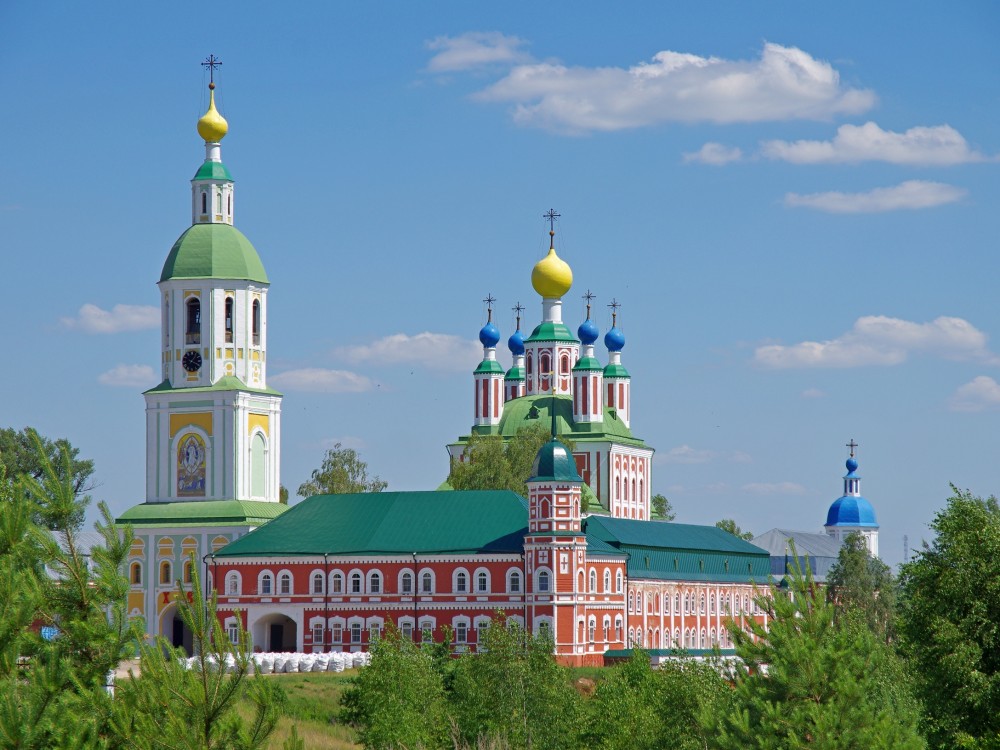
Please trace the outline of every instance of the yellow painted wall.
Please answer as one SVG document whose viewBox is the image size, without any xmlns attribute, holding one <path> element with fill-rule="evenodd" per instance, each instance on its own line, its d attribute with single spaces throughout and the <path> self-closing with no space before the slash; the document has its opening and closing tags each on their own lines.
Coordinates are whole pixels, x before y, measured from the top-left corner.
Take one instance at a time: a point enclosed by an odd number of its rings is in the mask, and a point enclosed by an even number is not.
<svg viewBox="0 0 1000 750">
<path fill-rule="evenodd" d="M 196 426 L 200 428 L 209 436 L 213 436 L 213 416 L 211 412 L 197 412 L 195 413 L 182 413 L 170 414 L 170 437 L 173 438 L 182 429 L 188 426 Z"/>
<path fill-rule="evenodd" d="M 266 436 L 269 436 L 269 414 L 250 413 L 248 416 L 248 435 L 253 433 L 254 430 L 258 427 L 263 431 Z"/>
</svg>

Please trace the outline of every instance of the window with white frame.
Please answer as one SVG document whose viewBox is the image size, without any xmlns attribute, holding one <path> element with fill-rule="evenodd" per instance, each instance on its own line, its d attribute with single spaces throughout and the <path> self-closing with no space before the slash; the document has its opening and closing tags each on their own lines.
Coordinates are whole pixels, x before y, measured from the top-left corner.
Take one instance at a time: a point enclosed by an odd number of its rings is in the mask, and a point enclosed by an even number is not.
<svg viewBox="0 0 1000 750">
<path fill-rule="evenodd" d="M 479 571 L 476 578 L 477 593 L 485 593 L 489 591 L 489 574 L 485 571 Z"/>
<path fill-rule="evenodd" d="M 369 627 L 369 642 L 371 643 L 378 640 L 381 634 L 381 628 L 380 624 L 376 623 L 372 623 Z"/>
<path fill-rule="evenodd" d="M 594 644 L 596 640 L 596 618 L 592 617 L 589 619 L 588 630 L 589 640 L 590 644 Z"/>
<path fill-rule="evenodd" d="M 351 580 L 351 588 L 350 593 L 354 594 L 358 594 L 362 593 L 362 576 L 360 572 L 355 572 L 351 574 L 350 582 Z"/>
<path fill-rule="evenodd" d="M 538 592 L 546 593 L 550 591 L 550 575 L 548 571 L 544 570 L 540 570 L 537 575 L 538 585 Z"/>
<path fill-rule="evenodd" d="M 401 637 L 405 640 L 412 640 L 413 634 L 413 625 L 408 621 L 404 621 L 406 622 L 401 623 L 400 628 Z"/>
<path fill-rule="evenodd" d="M 467 574 L 461 570 L 455 574 L 455 593 L 467 593 L 468 587 Z"/>
<path fill-rule="evenodd" d="M 511 593 L 519 593 L 521 589 L 521 575 L 519 571 L 515 570 L 510 573 L 508 580 L 508 588 Z"/>
<path fill-rule="evenodd" d="M 315 622 L 312 627 L 312 639 L 315 646 L 323 643 L 324 629 L 322 622 Z"/>
<path fill-rule="evenodd" d="M 421 593 L 429 594 L 433 592 L 433 584 L 434 580 L 433 575 L 430 571 L 424 571 L 421 575 Z"/>
<path fill-rule="evenodd" d="M 480 619 L 475 624 L 477 643 L 481 651 L 486 639 L 486 634 L 490 626 L 490 621 L 487 619 Z"/>
<path fill-rule="evenodd" d="M 260 582 L 260 593 L 265 596 L 273 594 L 273 578 L 270 572 L 266 572 L 261 575 Z"/>
<path fill-rule="evenodd" d="M 426 621 L 421 622 L 421 639 L 423 643 L 429 643 L 433 642 L 433 634 L 434 626 L 432 622 Z"/>
<path fill-rule="evenodd" d="M 413 593 L 413 576 L 408 570 L 401 575 L 401 594 L 408 595 Z"/>
<path fill-rule="evenodd" d="M 464 621 L 458 621 L 455 625 L 455 642 L 461 644 L 467 643 L 468 637 L 468 623 Z"/>
<path fill-rule="evenodd" d="M 380 594 L 382 589 L 381 584 L 381 574 L 377 572 L 373 572 L 370 577 L 370 593 L 375 594 Z"/>
<path fill-rule="evenodd" d="M 590 593 L 597 593 L 597 574 L 595 569 L 591 568 L 589 575 Z"/>
<path fill-rule="evenodd" d="M 292 576 L 286 572 L 279 575 L 279 593 L 282 595 L 290 595 L 292 590 Z"/>
<path fill-rule="evenodd" d="M 361 639 L 362 627 L 361 623 L 356 622 L 351 624 L 350 628 L 351 638 L 351 643 L 361 643 L 362 637 Z"/>
<path fill-rule="evenodd" d="M 337 595 L 344 593 L 344 575 L 338 571 L 333 573 L 332 578 L 332 593 Z"/>
<path fill-rule="evenodd" d="M 615 624 L 615 642 L 621 642 L 622 640 L 623 622 L 621 617 L 616 617 Z"/>
<path fill-rule="evenodd" d="M 616 572 L 616 593 L 622 593 L 623 589 L 623 575 L 621 571 Z"/>
<path fill-rule="evenodd" d="M 240 591 L 240 577 L 239 573 L 235 571 L 230 571 L 226 577 L 226 593 L 231 596 L 239 595 Z"/>
<path fill-rule="evenodd" d="M 331 628 L 331 640 L 333 644 L 342 644 L 343 640 L 343 625 L 340 623 L 334 623 Z"/>
<path fill-rule="evenodd" d="M 312 594 L 323 594 L 324 575 L 320 572 L 315 572 L 312 577 Z"/>
<path fill-rule="evenodd" d="M 238 622 L 235 620 L 229 620 L 226 627 L 228 636 L 231 643 L 235 645 L 239 644 L 240 631 Z"/>
<path fill-rule="evenodd" d="M 603 577 L 603 589 L 605 593 L 611 592 L 611 573 L 609 569 L 605 569 Z"/>
</svg>

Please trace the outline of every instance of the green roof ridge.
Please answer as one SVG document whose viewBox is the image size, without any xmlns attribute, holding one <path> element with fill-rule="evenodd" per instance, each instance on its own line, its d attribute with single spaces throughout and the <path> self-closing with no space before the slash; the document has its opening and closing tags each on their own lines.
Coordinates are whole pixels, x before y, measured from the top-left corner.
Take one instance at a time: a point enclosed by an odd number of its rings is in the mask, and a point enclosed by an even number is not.
<svg viewBox="0 0 1000 750">
<path fill-rule="evenodd" d="M 593 357 L 584 357 L 579 359 L 572 369 L 575 371 L 593 371 L 602 370 L 603 368 L 599 361 Z"/>
<path fill-rule="evenodd" d="M 192 181 L 203 180 L 224 180 L 232 182 L 233 179 L 229 171 L 222 162 L 216 161 L 206 160 L 199 168 L 192 180 Z"/>
<path fill-rule="evenodd" d="M 192 224 L 176 241 L 169 252 L 161 273 L 160 283 L 171 279 L 185 279 L 202 278 L 247 280 L 269 285 L 269 281 L 259 256 L 250 241 L 234 226 L 223 223 Z"/>
<path fill-rule="evenodd" d="M 279 516 L 289 509 L 282 503 L 231 499 L 229 500 L 206 500 L 151 503 L 144 503 L 131 507 L 116 519 L 116 523 L 137 526 L 194 526 L 210 524 L 215 525 L 261 525 Z"/>
<path fill-rule="evenodd" d="M 225 391 L 243 391 L 267 395 L 282 396 L 281 392 L 271 388 L 254 388 L 247 385 L 236 376 L 224 376 L 215 383 L 209 386 L 174 388 L 168 378 L 164 380 L 156 386 L 143 392 L 146 393 L 169 392 L 179 393 L 191 393 Z"/>
<path fill-rule="evenodd" d="M 525 343 L 542 341 L 547 342 L 551 341 L 560 342 L 579 343 L 579 341 L 565 324 L 561 322 L 545 321 L 536 326 Z"/>
<path fill-rule="evenodd" d="M 498 361 L 484 359 L 477 367 L 474 371 L 474 374 L 493 373 L 503 374 L 504 372 L 503 368 Z"/>
<path fill-rule="evenodd" d="M 505 374 L 505 380 L 526 380 L 525 370 L 523 367 L 512 366 Z"/>
<path fill-rule="evenodd" d="M 617 364 L 609 364 L 604 367 L 603 374 L 604 377 L 631 377 L 623 365 Z"/>
</svg>

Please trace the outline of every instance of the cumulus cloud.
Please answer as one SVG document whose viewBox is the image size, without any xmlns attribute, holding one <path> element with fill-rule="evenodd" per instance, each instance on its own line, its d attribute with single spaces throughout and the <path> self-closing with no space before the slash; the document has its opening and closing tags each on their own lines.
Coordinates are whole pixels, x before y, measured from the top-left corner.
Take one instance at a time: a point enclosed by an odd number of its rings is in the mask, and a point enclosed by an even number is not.
<svg viewBox="0 0 1000 750">
<path fill-rule="evenodd" d="M 667 50 L 656 53 L 651 60 L 628 67 L 597 67 L 569 66 L 554 62 L 533 62 L 515 65 L 506 76 L 474 95 L 478 101 L 512 103 L 514 120 L 521 125 L 539 127 L 562 133 L 582 133 L 643 127 L 666 122 L 706 122 L 723 123 L 777 121 L 793 119 L 825 119 L 832 116 L 858 114 L 869 110 L 877 99 L 872 91 L 844 86 L 837 71 L 827 62 L 817 59 L 801 49 L 766 42 L 759 57 L 749 60 L 729 60 Z"/>
<path fill-rule="evenodd" d="M 953 411 L 970 412 L 977 412 L 1000 407 L 1000 385 L 993 378 L 986 376 L 978 376 L 971 381 L 959 387 L 950 399 L 950 407 Z"/>
<path fill-rule="evenodd" d="M 746 492 L 758 495 L 798 495 L 805 494 L 807 488 L 797 483 L 785 481 L 784 482 L 766 483 L 749 483 L 742 486 L 741 489 Z"/>
<path fill-rule="evenodd" d="M 835 137 L 829 141 L 800 140 L 792 142 L 779 140 L 766 141 L 761 144 L 762 156 L 798 164 L 851 163 L 878 161 L 901 165 L 930 166 L 947 166 L 988 160 L 984 155 L 971 149 L 963 136 L 955 129 L 947 125 L 911 128 L 902 133 L 884 130 L 872 121 L 859 126 L 847 124 L 840 126 Z"/>
<path fill-rule="evenodd" d="M 816 388 L 809 388 L 802 391 L 801 396 L 802 398 L 811 399 L 816 399 L 825 397 L 826 393 L 820 389 Z"/>
<path fill-rule="evenodd" d="M 354 364 L 364 363 L 380 365 L 414 365 L 430 369 L 462 371 L 472 369 L 482 358 L 482 346 L 475 341 L 448 334 L 424 332 L 412 336 L 400 333 L 384 337 L 369 344 L 337 348 L 335 354 Z"/>
<path fill-rule="evenodd" d="M 687 445 L 682 445 L 673 448 L 666 452 L 657 454 L 658 462 L 669 464 L 697 464 L 709 462 L 716 456 L 715 452 L 708 450 L 703 450 L 695 449 Z"/>
<path fill-rule="evenodd" d="M 958 201 L 967 194 L 967 190 L 943 183 L 917 180 L 910 180 L 893 187 L 877 188 L 867 192 L 849 193 L 835 191 L 809 194 L 787 193 L 784 199 L 785 205 L 792 207 L 806 207 L 830 213 L 846 214 L 867 213 L 879 213 L 900 210 L 913 210 L 930 208 Z"/>
<path fill-rule="evenodd" d="M 160 322 L 160 312 L 158 307 L 152 306 L 116 304 L 109 312 L 93 304 L 87 303 L 80 308 L 76 317 L 71 318 L 61 317 L 61 324 L 66 328 L 90 334 L 108 334 L 149 329 L 158 327 Z"/>
<path fill-rule="evenodd" d="M 696 152 L 691 152 L 683 154 L 683 162 L 688 163 L 697 162 L 715 166 L 721 166 L 731 162 L 740 161 L 743 155 L 741 150 L 737 147 L 728 147 L 720 143 L 710 142 L 705 144 Z"/>
<path fill-rule="evenodd" d="M 120 364 L 115 367 L 99 375 L 97 380 L 101 385 L 128 387 L 149 387 L 155 384 L 156 378 L 153 368 L 147 365 L 132 365 Z"/>
<path fill-rule="evenodd" d="M 338 393 L 354 393 L 368 391 L 373 388 L 373 384 L 369 378 L 353 372 L 341 370 L 317 368 L 305 368 L 294 370 L 290 370 L 270 377 L 271 383 L 277 387 L 289 390 L 309 392 Z"/>
<path fill-rule="evenodd" d="M 806 341 L 791 345 L 772 344 L 759 347 L 755 350 L 754 361 L 759 365 L 776 369 L 799 368 L 846 368 L 877 365 L 881 366 L 898 365 L 905 361 L 911 353 L 926 353 L 950 359 L 986 362 L 990 364 L 1000 363 L 987 347 L 988 336 L 964 319 L 942 316 L 928 323 L 919 323 L 886 316 L 866 316 L 858 319 L 851 330 L 834 339 L 823 341 Z"/>
<path fill-rule="evenodd" d="M 428 70 L 436 73 L 455 72 L 502 64 L 513 64 L 529 60 L 530 56 L 521 49 L 527 43 L 518 37 L 505 35 L 498 32 L 469 32 L 455 37 L 441 36 L 426 43 L 428 49 L 435 51 L 427 66 Z"/>
</svg>

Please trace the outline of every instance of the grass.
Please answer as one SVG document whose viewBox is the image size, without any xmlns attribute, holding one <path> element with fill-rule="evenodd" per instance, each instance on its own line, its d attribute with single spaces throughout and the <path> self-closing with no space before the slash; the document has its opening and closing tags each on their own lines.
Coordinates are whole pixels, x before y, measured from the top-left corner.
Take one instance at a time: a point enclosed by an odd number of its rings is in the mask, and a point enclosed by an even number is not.
<svg viewBox="0 0 1000 750">
<path fill-rule="evenodd" d="M 295 673 L 269 676 L 265 678 L 276 680 L 284 689 L 288 697 L 285 715 L 281 718 L 268 746 L 269 750 L 280 750 L 294 725 L 307 750 L 358 750 L 362 747 L 357 743 L 356 733 L 348 726 L 339 723 L 338 718 L 341 697 L 357 670 L 348 670 L 341 673 Z"/>
</svg>

